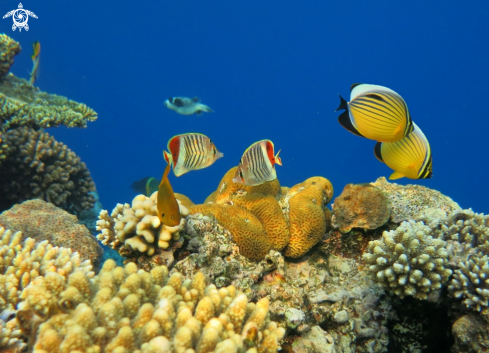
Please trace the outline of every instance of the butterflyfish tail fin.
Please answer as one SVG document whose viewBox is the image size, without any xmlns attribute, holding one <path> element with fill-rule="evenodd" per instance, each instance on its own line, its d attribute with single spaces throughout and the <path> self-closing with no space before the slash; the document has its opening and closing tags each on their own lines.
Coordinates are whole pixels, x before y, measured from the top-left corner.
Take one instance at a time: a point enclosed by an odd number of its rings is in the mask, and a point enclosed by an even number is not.
<svg viewBox="0 0 489 353">
<path fill-rule="evenodd" d="M 394 172 L 389 176 L 389 180 L 394 180 L 399 179 L 405 177 L 404 175 L 400 173 L 395 171 L 396 172 Z"/>
<path fill-rule="evenodd" d="M 340 110 L 348 110 L 348 103 L 345 99 L 340 96 L 342 95 L 339 95 L 340 100 L 340 104 L 338 108 L 334 111 L 336 112 Z"/>
<path fill-rule="evenodd" d="M 384 163 L 381 152 L 382 142 L 377 142 L 374 148 L 374 152 L 375 156 L 379 161 Z"/>
<path fill-rule="evenodd" d="M 282 162 L 280 157 L 279 156 L 280 151 L 281 153 L 281 149 L 280 149 L 275 156 L 275 163 L 281 166 L 282 166 Z"/>
</svg>

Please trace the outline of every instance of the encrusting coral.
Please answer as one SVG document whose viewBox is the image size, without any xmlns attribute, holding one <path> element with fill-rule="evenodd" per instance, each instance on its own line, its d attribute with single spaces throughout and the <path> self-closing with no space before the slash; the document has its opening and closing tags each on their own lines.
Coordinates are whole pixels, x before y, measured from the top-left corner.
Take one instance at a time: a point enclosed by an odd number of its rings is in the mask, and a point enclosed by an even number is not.
<svg viewBox="0 0 489 353">
<path fill-rule="evenodd" d="M 81 272 L 74 273 L 67 279 L 55 273 L 49 273 L 41 281 L 29 285 L 22 294 L 24 301 L 20 303 L 17 318 L 24 333 L 29 336 L 35 353 L 101 352 L 112 353 L 165 353 L 250 352 L 277 352 L 285 330 L 278 327 L 276 323 L 269 320 L 269 303 L 266 298 L 255 303 L 249 303 L 245 295 L 240 293 L 232 286 L 218 290 L 214 285 L 206 286 L 205 277 L 199 273 L 190 280 L 184 280 L 182 274 L 174 273 L 168 278 L 167 268 L 163 266 L 156 267 L 150 272 L 138 270 L 134 263 L 128 263 L 124 268 L 116 266 L 114 261 L 108 260 L 95 278 L 91 279 Z"/>
<path fill-rule="evenodd" d="M 0 81 L 7 75 L 14 61 L 14 57 L 21 52 L 21 48 L 18 42 L 17 42 L 5 34 L 0 34 Z"/>
<path fill-rule="evenodd" d="M 185 218 L 189 213 L 188 209 L 177 199 L 182 217 L 180 225 L 172 227 L 162 224 L 157 215 L 158 214 L 156 202 L 157 198 L 157 192 L 155 192 L 149 197 L 142 195 L 138 195 L 132 200 L 132 205 L 126 204 L 118 204 L 109 216 L 107 210 L 102 210 L 97 221 L 97 230 L 102 232 L 96 236 L 104 245 L 107 245 L 116 250 L 123 256 L 128 256 L 134 251 L 145 253 L 150 256 L 154 255 L 157 248 L 164 249 L 169 249 L 171 240 L 177 241 L 181 238 L 179 232 L 184 228 Z"/>
<path fill-rule="evenodd" d="M 227 172 L 219 184 L 215 193 L 208 197 L 205 204 L 191 207 L 189 213 L 194 214 L 200 213 L 215 217 L 222 226 L 230 231 L 239 247 L 240 253 L 254 261 L 260 261 L 267 255 L 270 249 L 279 251 L 285 249 L 285 256 L 300 257 L 319 241 L 326 231 L 328 211 L 325 207 L 333 195 L 333 189 L 330 182 L 326 179 L 321 177 L 313 177 L 287 190 L 285 195 L 280 195 L 281 189 L 278 179 L 255 186 L 247 186 L 242 184 L 234 183 L 232 179 L 236 171 L 236 166 Z"/>
<path fill-rule="evenodd" d="M 347 233 L 353 228 L 360 228 L 369 230 L 378 228 L 383 225 L 389 220 L 391 212 L 390 205 L 387 196 L 379 189 L 369 184 L 347 184 L 341 194 L 336 198 L 332 206 L 333 210 L 333 215 L 332 219 L 333 227 L 338 228 L 341 233 Z"/>
<path fill-rule="evenodd" d="M 75 153 L 62 143 L 58 142 L 47 133 L 22 127 L 3 133 L 2 138 L 8 146 L 2 153 L 6 156 L 0 163 L 0 211 L 7 209 L 25 200 L 40 198 L 73 213 L 92 208 L 95 200 L 90 192 L 95 191 L 95 185 L 86 166 Z"/>
<path fill-rule="evenodd" d="M 396 230 L 383 232 L 382 239 L 369 242 L 366 252 L 363 256 L 363 260 L 369 265 L 368 269 L 373 279 L 385 286 L 402 298 L 406 296 L 412 296 L 418 299 L 427 299 L 436 300 L 442 287 L 448 280 L 453 271 L 448 268 L 448 252 L 445 248 L 446 242 L 441 239 L 434 238 L 430 235 L 432 230 L 422 222 L 409 221 L 402 223 Z"/>
<path fill-rule="evenodd" d="M 37 242 L 48 240 L 51 245 L 72 249 L 74 252 L 78 252 L 82 260 L 90 260 L 93 266 L 97 269 L 99 266 L 99 261 L 103 254 L 103 250 L 97 240 L 84 225 L 79 224 L 77 217 L 51 204 L 39 199 L 36 199 L 23 202 L 0 214 L 0 225 L 13 231 L 21 231 L 25 237 L 33 238 Z"/>
</svg>

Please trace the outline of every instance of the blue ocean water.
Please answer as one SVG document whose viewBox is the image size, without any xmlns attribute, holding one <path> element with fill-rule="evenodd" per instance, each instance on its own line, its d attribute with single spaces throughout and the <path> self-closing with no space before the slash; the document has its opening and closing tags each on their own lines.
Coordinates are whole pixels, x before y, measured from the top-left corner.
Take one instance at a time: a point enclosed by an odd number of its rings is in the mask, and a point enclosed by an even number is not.
<svg viewBox="0 0 489 353">
<path fill-rule="evenodd" d="M 31 67 L 31 43 L 38 39 L 42 45 L 40 77 L 36 84 L 43 90 L 85 103 L 98 112 L 100 118 L 85 129 L 53 128 L 48 131 L 76 152 L 90 169 L 104 207 L 110 210 L 118 203 L 130 202 L 135 195 L 130 188 L 131 183 L 146 176 L 161 177 L 165 164 L 161 154 L 171 136 L 187 132 L 200 132 L 209 136 L 225 156 L 209 168 L 170 179 L 175 191 L 185 194 L 198 204 L 214 190 L 226 171 L 237 164 L 244 150 L 255 141 L 268 138 L 281 150 L 283 165 L 277 172 L 282 185 L 291 186 L 317 174 L 331 179 L 337 197 L 347 183 L 373 182 L 379 176 L 388 176 L 393 172 L 373 156 L 374 141 L 355 137 L 337 123 L 338 92 L 347 99 L 351 83 L 361 82 L 384 85 L 400 93 L 407 102 L 413 119 L 429 139 L 433 154 L 433 180 L 398 180 L 401 184 L 417 183 L 439 190 L 466 208 L 471 207 L 478 212 L 489 213 L 488 162 L 489 107 L 487 103 L 489 75 L 489 3 L 481 1 L 468 4 L 452 1 L 407 2 L 363 1 L 328 2 L 324 1 L 142 1 L 71 2 L 52 0 L 23 2 L 24 7 L 37 15 L 38 19 L 29 19 L 30 31 L 13 32 L 11 19 L 1 20 L 1 30 L 21 43 L 23 51 L 16 59 L 12 72 L 26 78 Z M 164 107 L 163 102 L 169 96 L 198 96 L 216 112 L 200 116 L 182 116 Z M 0 9 L 5 13 L 18 7 L 18 1 L 8 0 L 0 3 Z"/>
</svg>

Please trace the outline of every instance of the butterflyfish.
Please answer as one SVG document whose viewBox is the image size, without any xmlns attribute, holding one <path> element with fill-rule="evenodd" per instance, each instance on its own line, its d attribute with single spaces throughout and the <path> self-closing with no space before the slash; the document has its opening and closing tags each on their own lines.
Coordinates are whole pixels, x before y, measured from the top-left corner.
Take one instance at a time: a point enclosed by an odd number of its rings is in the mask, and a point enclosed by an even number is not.
<svg viewBox="0 0 489 353">
<path fill-rule="evenodd" d="M 204 112 L 214 112 L 210 107 L 206 105 L 201 103 L 201 100 L 197 97 L 192 98 L 184 97 L 171 97 L 164 101 L 164 105 L 170 109 L 180 114 L 185 115 L 191 115 L 193 114 L 200 115 Z"/>
<path fill-rule="evenodd" d="M 158 190 L 158 186 L 159 184 L 157 179 L 153 177 L 146 177 L 142 179 L 134 182 L 131 185 L 132 190 L 136 192 L 136 193 L 140 193 L 145 195 L 149 198 L 154 192 Z"/>
<path fill-rule="evenodd" d="M 275 164 L 282 165 L 281 157 L 279 157 L 280 149 L 275 156 L 274 151 L 274 144 L 269 140 L 261 140 L 251 145 L 244 153 L 241 159 L 232 182 L 241 183 L 250 186 L 259 185 L 267 181 L 271 181 L 277 178 L 275 167 Z"/>
<path fill-rule="evenodd" d="M 404 177 L 412 179 L 423 179 L 432 177 L 432 158 L 430 146 L 426 137 L 419 127 L 414 123 L 414 130 L 408 135 L 399 141 L 390 143 L 382 142 L 378 142 L 374 149 L 375 156 L 389 167 L 395 171 L 388 178 L 392 180 Z"/>
<path fill-rule="evenodd" d="M 39 75 L 40 55 L 41 48 L 40 43 L 37 41 L 33 43 L 33 53 L 31 56 L 31 58 L 33 62 L 33 67 L 30 73 L 30 84 L 33 85 L 36 81 Z"/>
<path fill-rule="evenodd" d="M 176 199 L 171 185 L 169 181 L 168 175 L 171 168 L 169 164 L 168 164 L 165 169 L 161 182 L 158 187 L 157 202 L 158 217 L 162 223 L 168 226 L 174 226 L 179 225 L 181 220 L 181 216 L 178 203 Z"/>
<path fill-rule="evenodd" d="M 164 158 L 168 163 L 172 165 L 175 176 L 180 176 L 190 171 L 201 169 L 211 166 L 218 158 L 223 157 L 223 153 L 219 152 L 210 138 L 205 135 L 198 133 L 188 133 L 186 134 L 176 135 L 169 140 L 167 147 L 169 152 L 164 151 Z"/>
<path fill-rule="evenodd" d="M 352 84 L 351 89 L 350 102 L 348 102 L 340 96 L 341 103 L 336 111 L 344 109 L 345 110 L 338 118 L 339 123 L 346 129 L 354 134 L 370 139 L 381 142 L 395 142 L 400 140 L 409 134 L 413 129 L 413 123 L 407 105 L 402 97 L 397 93 L 389 88 L 377 85 L 365 84 Z"/>
</svg>

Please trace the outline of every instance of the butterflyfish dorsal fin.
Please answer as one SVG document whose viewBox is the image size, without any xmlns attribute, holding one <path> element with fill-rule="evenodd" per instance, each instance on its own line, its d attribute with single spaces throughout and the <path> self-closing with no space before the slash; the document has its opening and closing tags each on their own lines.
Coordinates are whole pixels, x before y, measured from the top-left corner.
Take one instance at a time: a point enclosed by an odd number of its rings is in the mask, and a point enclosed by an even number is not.
<svg viewBox="0 0 489 353">
<path fill-rule="evenodd" d="M 275 156 L 275 163 L 281 166 L 282 166 L 282 162 L 280 157 L 279 156 L 280 151 L 281 153 L 281 149 L 280 149 Z"/>
<path fill-rule="evenodd" d="M 354 88 L 360 85 L 362 85 L 362 83 L 355 83 L 353 84 L 352 84 L 350 88 L 350 92 L 353 91 Z"/>
<path fill-rule="evenodd" d="M 381 150 L 382 146 L 382 142 L 377 142 L 374 148 L 374 153 L 376 158 L 380 161 L 384 163 L 384 159 L 383 161 Z"/>
<path fill-rule="evenodd" d="M 195 103 L 199 103 L 201 101 L 199 97 L 196 96 L 192 98 L 192 101 Z"/>
</svg>

